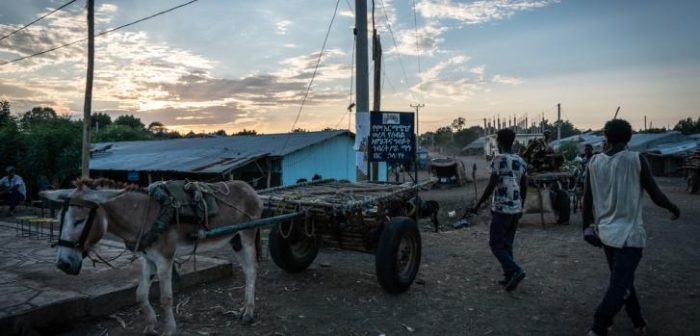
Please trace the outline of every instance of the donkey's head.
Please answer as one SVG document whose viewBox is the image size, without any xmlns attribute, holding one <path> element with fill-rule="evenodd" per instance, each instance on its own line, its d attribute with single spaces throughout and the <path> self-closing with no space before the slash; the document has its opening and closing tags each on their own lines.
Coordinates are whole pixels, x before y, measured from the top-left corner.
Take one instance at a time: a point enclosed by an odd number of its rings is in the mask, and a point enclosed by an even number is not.
<svg viewBox="0 0 700 336">
<path fill-rule="evenodd" d="M 104 235 L 107 230 L 107 219 L 102 204 L 121 194 L 124 190 L 104 189 L 95 189 L 82 185 L 77 185 L 77 189 L 65 189 L 40 192 L 40 195 L 52 201 L 62 203 L 62 208 L 59 214 L 60 224 L 57 259 L 57 267 L 68 274 L 76 275 L 81 271 L 82 261 L 87 254 Z"/>
</svg>

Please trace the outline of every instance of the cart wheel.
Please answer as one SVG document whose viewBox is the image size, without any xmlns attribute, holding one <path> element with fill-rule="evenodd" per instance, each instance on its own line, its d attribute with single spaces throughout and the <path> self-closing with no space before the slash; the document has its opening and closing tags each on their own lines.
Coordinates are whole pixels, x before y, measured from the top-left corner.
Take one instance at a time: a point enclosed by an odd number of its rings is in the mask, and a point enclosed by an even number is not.
<svg viewBox="0 0 700 336">
<path fill-rule="evenodd" d="M 291 232 L 287 238 L 284 238 L 280 231 L 280 226 L 286 233 L 291 222 L 286 222 L 274 226 L 271 230 L 269 236 L 269 251 L 273 261 L 279 267 L 289 273 L 297 273 L 306 269 L 313 262 L 317 255 L 319 248 L 319 244 L 315 238 L 306 236 L 303 232 Z"/>
<path fill-rule="evenodd" d="M 386 291 L 392 294 L 402 293 L 408 289 L 414 280 L 418 272 L 421 258 L 421 239 L 416 222 L 407 217 L 396 217 L 384 227 L 377 247 L 375 264 L 377 277 L 380 284 Z"/>
</svg>

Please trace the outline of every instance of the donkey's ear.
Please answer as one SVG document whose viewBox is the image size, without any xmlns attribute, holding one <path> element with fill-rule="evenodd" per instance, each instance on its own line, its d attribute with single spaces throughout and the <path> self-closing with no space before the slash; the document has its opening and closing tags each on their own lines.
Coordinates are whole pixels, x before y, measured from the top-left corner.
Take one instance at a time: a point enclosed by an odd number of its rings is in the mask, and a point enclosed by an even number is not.
<svg viewBox="0 0 700 336">
<path fill-rule="evenodd" d="M 109 201 L 114 198 L 123 194 L 125 190 L 93 190 L 89 191 L 85 191 L 80 195 L 80 199 L 98 204 L 102 204 Z"/>
<path fill-rule="evenodd" d="M 43 191 L 39 193 L 40 197 L 48 199 L 55 202 L 62 202 L 68 199 L 70 196 L 75 190 L 76 189 L 60 189 L 56 190 L 49 190 Z"/>
</svg>

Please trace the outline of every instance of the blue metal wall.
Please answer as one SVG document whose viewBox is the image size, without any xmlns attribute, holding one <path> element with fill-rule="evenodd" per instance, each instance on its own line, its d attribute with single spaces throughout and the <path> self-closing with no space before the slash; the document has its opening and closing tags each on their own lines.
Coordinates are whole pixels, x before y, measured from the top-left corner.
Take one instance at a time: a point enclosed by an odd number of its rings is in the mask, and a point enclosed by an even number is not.
<svg viewBox="0 0 700 336">
<path fill-rule="evenodd" d="M 310 181 L 314 174 L 318 174 L 325 178 L 346 179 L 352 181 L 356 181 L 355 164 L 355 153 L 353 149 L 354 141 L 350 136 L 338 136 L 321 143 L 316 144 L 285 156 L 282 161 L 282 184 L 287 185 L 294 184 L 299 179 L 304 178 Z"/>
</svg>

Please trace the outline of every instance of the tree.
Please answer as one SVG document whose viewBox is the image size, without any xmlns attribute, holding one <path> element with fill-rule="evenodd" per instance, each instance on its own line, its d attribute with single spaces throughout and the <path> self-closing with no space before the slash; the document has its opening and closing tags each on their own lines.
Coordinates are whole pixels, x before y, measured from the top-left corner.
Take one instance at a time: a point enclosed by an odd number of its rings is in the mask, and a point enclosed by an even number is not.
<svg viewBox="0 0 700 336">
<path fill-rule="evenodd" d="M 93 129 L 98 130 L 105 127 L 109 126 L 112 122 L 111 118 L 108 114 L 104 113 L 96 113 L 92 115 L 91 114 L 90 120 L 91 118 L 91 125 Z"/>
<path fill-rule="evenodd" d="M 571 122 L 567 120 L 561 120 L 561 138 L 564 138 L 579 134 L 581 134 L 581 131 L 575 128 Z M 551 139 L 556 141 L 557 133 L 557 122 L 550 124 L 548 120 L 545 120 L 545 130 L 549 130 L 551 133 Z"/>
<path fill-rule="evenodd" d="M 244 128 L 243 130 L 235 133 L 232 135 L 257 135 L 257 131 L 253 130 L 248 130 Z"/>
<path fill-rule="evenodd" d="M 141 130 L 143 130 L 146 128 L 139 118 L 137 118 L 132 115 L 120 115 L 114 122 L 114 124 L 118 125 L 122 125 Z"/>
<path fill-rule="evenodd" d="M 452 141 L 453 132 L 451 127 L 439 127 L 435 132 L 435 136 L 434 141 L 436 145 L 440 145 L 442 146 L 450 144 Z"/>
<path fill-rule="evenodd" d="M 460 131 L 464 128 L 466 121 L 464 118 L 460 117 L 454 119 L 451 125 L 452 128 L 458 131 Z"/>
<path fill-rule="evenodd" d="M 472 126 L 472 127 L 455 132 L 453 138 L 454 144 L 460 148 L 462 148 L 480 137 L 483 133 L 483 128 L 479 126 Z"/>
<path fill-rule="evenodd" d="M 51 107 L 33 107 L 32 110 L 25 112 L 20 120 L 21 123 L 26 126 L 32 124 L 54 120 L 58 117 L 56 113 Z"/>
<path fill-rule="evenodd" d="M 679 131 L 685 135 L 697 133 L 700 133 L 700 118 L 698 118 L 696 122 L 695 120 L 694 122 L 692 118 L 688 118 L 681 120 L 675 125 L 674 130 L 675 130 Z"/>
<path fill-rule="evenodd" d="M 0 126 L 11 119 L 10 102 L 5 100 L 0 100 Z"/>
<path fill-rule="evenodd" d="M 225 136 L 223 137 L 227 136 L 227 134 L 225 130 L 221 129 L 213 133 L 214 135 L 219 136 Z"/>
<path fill-rule="evenodd" d="M 136 128 L 121 124 L 117 124 L 116 122 L 100 130 L 101 131 L 93 134 L 93 142 L 107 142 L 130 141 L 146 140 L 151 139 L 152 135 L 144 129 Z"/>
<path fill-rule="evenodd" d="M 303 133 L 308 132 L 308 130 L 301 128 L 297 128 L 293 130 L 292 133 Z"/>
<path fill-rule="evenodd" d="M 159 121 L 155 121 L 153 122 L 152 122 L 148 125 L 147 130 L 152 133 L 155 134 L 165 133 L 167 130 L 165 126 L 160 122 Z"/>
<path fill-rule="evenodd" d="M 578 145 L 576 143 L 572 142 L 562 144 L 558 149 L 558 152 L 562 154 L 565 158 L 567 160 L 573 160 L 579 153 Z"/>
</svg>

